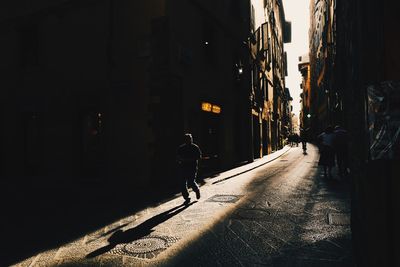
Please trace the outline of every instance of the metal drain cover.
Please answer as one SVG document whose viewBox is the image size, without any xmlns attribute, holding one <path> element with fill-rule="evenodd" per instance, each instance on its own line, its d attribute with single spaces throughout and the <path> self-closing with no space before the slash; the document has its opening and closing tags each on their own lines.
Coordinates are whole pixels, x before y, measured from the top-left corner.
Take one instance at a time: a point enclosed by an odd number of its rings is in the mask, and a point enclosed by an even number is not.
<svg viewBox="0 0 400 267">
<path fill-rule="evenodd" d="M 345 213 L 329 213 L 328 216 L 328 223 L 332 225 L 349 225 L 350 223 L 350 218 L 349 214 Z"/>
<path fill-rule="evenodd" d="M 145 259 L 150 259 L 156 257 L 158 254 L 166 249 L 178 240 L 178 238 L 165 236 L 147 236 L 140 239 L 133 241 L 129 243 L 119 244 L 109 251 L 109 253 L 118 255 L 129 256 Z"/>
<path fill-rule="evenodd" d="M 238 201 L 242 196 L 240 195 L 215 195 L 213 196 L 206 201 L 211 202 L 219 202 L 234 203 Z"/>
</svg>

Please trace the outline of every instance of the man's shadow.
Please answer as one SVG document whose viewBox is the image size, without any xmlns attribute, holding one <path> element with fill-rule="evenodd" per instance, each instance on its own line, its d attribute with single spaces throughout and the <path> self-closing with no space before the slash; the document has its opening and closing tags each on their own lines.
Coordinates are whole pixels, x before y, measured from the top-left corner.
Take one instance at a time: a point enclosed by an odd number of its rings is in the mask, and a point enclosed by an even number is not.
<svg viewBox="0 0 400 267">
<path fill-rule="evenodd" d="M 94 251 L 88 254 L 85 258 L 92 258 L 100 255 L 109 251 L 119 244 L 124 243 L 128 243 L 141 238 L 148 235 L 154 231 L 152 228 L 166 221 L 184 210 L 198 201 L 195 201 L 188 204 L 182 204 L 159 214 L 147 220 L 135 227 L 125 231 L 119 230 L 112 234 L 108 239 L 109 244 Z"/>
</svg>

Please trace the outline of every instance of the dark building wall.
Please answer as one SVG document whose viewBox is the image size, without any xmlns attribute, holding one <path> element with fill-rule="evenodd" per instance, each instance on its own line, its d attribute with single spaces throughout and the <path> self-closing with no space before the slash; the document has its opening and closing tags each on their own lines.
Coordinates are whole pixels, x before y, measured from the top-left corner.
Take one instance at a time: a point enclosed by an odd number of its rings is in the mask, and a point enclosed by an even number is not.
<svg viewBox="0 0 400 267">
<path fill-rule="evenodd" d="M 67 180 L 79 178 L 98 180 L 102 177 L 142 182 L 149 172 L 149 161 L 151 154 L 153 136 L 149 128 L 149 101 L 152 24 L 153 20 L 165 15 L 164 5 L 158 1 L 147 1 L 142 3 L 129 1 L 112 2 L 108 1 L 66 1 L 65 4 L 54 3 L 46 8 L 41 8 L 40 3 L 27 13 L 23 8 L 17 10 L 18 16 L 9 18 L 2 24 L 2 51 L 10 61 L 3 62 L 2 67 L 8 78 L 4 80 L 4 127 L 3 174 L 10 176 L 25 175 L 30 176 L 67 177 Z M 141 10 L 137 15 L 131 16 L 134 11 Z"/>
<path fill-rule="evenodd" d="M 209 171 L 228 168 L 241 162 L 253 159 L 250 92 L 251 74 L 247 41 L 250 35 L 250 1 L 155 1 L 65 1 L 12 4 L 0 20 L 1 39 L 0 52 L 3 59 L 0 65 L 3 74 L 1 95 L 3 127 L 1 145 L 2 166 L 1 173 L 8 177 L 25 176 L 29 179 L 40 176 L 56 181 L 95 180 L 109 179 L 147 185 L 158 179 L 175 175 L 175 149 L 181 142 L 182 133 L 189 131 L 211 159 L 202 161 L 203 167 Z M 203 101 L 217 105 L 222 109 L 220 114 L 201 111 Z M 276 8 L 278 26 L 282 28 L 281 9 Z M 282 35 L 279 29 L 277 37 L 281 47 Z M 238 65 L 243 66 L 243 73 L 238 74 Z"/>
<path fill-rule="evenodd" d="M 234 114 L 241 113 L 241 107 L 235 104 L 242 95 L 235 92 L 243 90 L 236 87 L 233 65 L 244 54 L 242 46 L 246 36 L 246 11 L 239 18 L 231 12 L 236 9 L 219 2 L 215 7 L 214 2 L 156 1 L 139 2 L 135 1 L 66 1 L 57 3 L 39 2 L 29 8 L 25 5 L 10 7 L 14 11 L 3 15 L 1 22 L 3 87 L 2 102 L 4 128 L 2 142 L 3 174 L 11 176 L 20 175 L 82 177 L 98 176 L 139 180 L 150 175 L 153 169 L 168 157 L 164 167 L 174 165 L 174 153 L 184 131 L 193 131 L 196 140 L 203 146 L 214 146 L 210 149 L 221 158 L 221 166 L 229 166 L 243 158 L 243 153 L 236 153 L 234 139 L 243 139 L 236 134 Z M 218 105 L 223 109 L 220 115 L 203 114 L 200 108 L 201 101 L 208 101 Z M 206 135 L 208 126 L 212 126 L 219 136 L 210 141 Z M 209 48 L 204 45 L 205 38 L 210 39 Z M 238 24 L 242 33 L 238 34 Z"/>
<path fill-rule="evenodd" d="M 398 266 L 399 245 L 394 241 L 398 239 L 399 232 L 395 226 L 397 222 L 395 213 L 398 208 L 398 200 L 395 193 L 400 188 L 397 177 L 400 171 L 397 165 L 399 152 L 393 148 L 394 153 L 378 159 L 372 157 L 374 137 L 373 133 L 379 127 L 379 123 L 373 125 L 369 123 L 369 119 L 379 115 L 379 110 L 373 111 L 367 101 L 368 93 L 367 88 L 375 88 L 377 93 L 389 82 L 395 85 L 399 80 L 399 67 L 400 58 L 397 49 L 399 41 L 397 30 L 394 25 L 398 24 L 398 18 L 394 10 L 399 10 L 399 3 L 392 1 L 377 2 L 373 1 L 334 1 L 336 5 L 336 12 L 329 18 L 334 20 L 333 28 L 328 28 L 326 32 L 328 37 L 331 30 L 334 34 L 333 50 L 327 47 L 328 68 L 321 78 L 325 81 L 329 81 L 331 91 L 328 96 L 340 104 L 342 116 L 337 116 L 337 111 L 328 107 L 326 114 L 332 122 L 344 125 L 349 130 L 349 139 L 350 166 L 352 173 L 353 190 L 352 201 L 352 228 L 356 262 L 361 266 Z M 387 98 L 385 103 L 395 103 L 399 88 L 394 88 L 393 97 Z M 397 118 L 396 112 L 387 117 L 388 123 Z M 312 101 L 320 108 L 323 104 L 314 97 Z M 312 75 L 316 72 L 316 66 L 311 63 Z M 314 77 L 312 83 L 312 90 L 317 89 Z M 315 51 L 311 47 L 310 56 L 315 58 Z M 386 111 L 397 112 L 393 106 Z M 333 93 L 337 94 L 340 98 L 334 99 Z M 373 114 L 368 112 L 378 112 Z"/>
<path fill-rule="evenodd" d="M 79 8 L 63 7 L 28 15 L 22 18 L 11 19 L 2 24 L 2 52 L 10 60 L 1 65 L 7 78 L 2 82 L 5 93 L 4 102 L 4 142 L 3 156 L 5 164 L 2 170 L 5 175 L 36 175 L 43 176 L 54 174 L 67 177 L 79 174 L 83 145 L 82 120 L 83 114 L 94 106 L 99 106 L 99 99 L 103 98 L 106 81 L 106 69 L 107 11 L 105 0 L 94 3 L 86 3 Z"/>
<path fill-rule="evenodd" d="M 183 102 L 184 130 L 194 133 L 195 140 L 203 149 L 206 157 L 216 156 L 216 158 L 203 161 L 203 165 L 211 164 L 223 169 L 233 165 L 246 157 L 239 147 L 235 145 L 235 139 L 243 139 L 243 133 L 237 130 L 236 115 L 245 112 L 241 106 L 236 104 L 242 96 L 238 91 L 249 90 L 243 85 L 239 85 L 236 80 L 234 65 L 241 59 L 243 63 L 243 54 L 247 56 L 243 42 L 247 37 L 246 1 L 241 2 L 242 11 L 238 14 L 231 14 L 235 9 L 231 6 L 239 3 L 216 1 L 171 1 L 168 6 L 171 29 L 171 71 L 176 77 L 181 77 L 183 91 L 182 98 Z M 207 102 L 221 106 L 221 114 L 208 113 L 201 110 L 201 102 Z"/>
<path fill-rule="evenodd" d="M 110 87 L 107 97 L 107 104 L 109 111 L 108 152 L 108 160 L 110 167 L 109 177 L 119 178 L 137 185 L 150 183 L 151 168 L 150 160 L 154 159 L 154 141 L 156 137 L 151 129 L 152 125 L 166 122 L 166 120 L 159 120 L 158 113 L 166 111 L 156 109 L 154 104 L 159 96 L 151 94 L 152 87 L 165 86 L 165 74 L 156 73 L 155 65 L 165 68 L 168 60 L 169 51 L 167 31 L 159 26 L 158 20 L 165 16 L 165 1 L 118 1 L 111 4 L 110 15 L 112 19 L 110 36 Z M 162 38 L 161 34 L 165 34 L 167 38 Z M 167 138 L 160 142 L 168 142 Z"/>
<path fill-rule="evenodd" d="M 384 2 L 382 16 L 383 23 L 384 43 L 384 54 L 385 62 L 384 66 L 385 78 L 387 80 L 399 80 L 400 75 L 398 71 L 400 68 L 400 52 L 398 48 L 400 47 L 400 38 L 398 34 L 395 34 L 399 31 L 397 26 L 399 21 L 398 16 L 399 4 L 386 0 Z"/>
<path fill-rule="evenodd" d="M 357 232 L 355 239 L 359 247 L 358 254 L 358 259 L 361 265 L 375 266 L 379 265 L 394 266 L 399 265 L 399 247 L 396 242 L 399 237 L 399 233 L 396 226 L 396 212 L 399 208 L 396 193 L 400 188 L 397 177 L 400 171 L 397 166 L 398 158 L 395 153 L 394 158 L 376 159 L 371 158 L 371 136 L 364 130 L 368 124 L 361 116 L 349 115 L 348 119 L 354 141 L 358 140 L 358 145 L 351 145 L 352 151 L 359 159 L 356 166 L 355 185 L 354 226 Z M 348 69 L 346 77 L 350 80 L 355 80 L 353 88 L 347 87 L 351 94 L 346 100 L 347 108 L 360 114 L 374 115 L 368 113 L 366 109 L 368 107 L 363 100 L 367 93 L 367 87 L 372 86 L 378 88 L 388 81 L 398 82 L 400 78 L 398 65 L 400 61 L 399 53 L 395 47 L 399 43 L 397 31 L 393 25 L 398 24 L 399 19 L 393 10 L 399 10 L 399 4 L 394 1 L 377 2 L 373 1 L 358 1 L 356 5 L 350 6 L 349 10 L 357 15 L 355 26 L 357 33 L 355 38 L 347 44 L 346 50 L 357 57 L 354 68 L 355 72 L 351 73 L 352 69 Z M 353 46 L 358 52 L 350 51 Z M 385 100 L 391 102 L 394 98 Z M 362 256 L 367 253 L 368 257 Z M 399 90 L 398 86 L 395 90 Z"/>
</svg>

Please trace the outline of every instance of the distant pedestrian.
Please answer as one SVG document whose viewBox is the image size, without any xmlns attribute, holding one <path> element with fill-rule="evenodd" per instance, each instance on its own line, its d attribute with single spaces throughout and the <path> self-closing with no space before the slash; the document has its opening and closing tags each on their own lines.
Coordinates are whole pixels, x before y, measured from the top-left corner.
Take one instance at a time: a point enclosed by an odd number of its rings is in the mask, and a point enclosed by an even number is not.
<svg viewBox="0 0 400 267">
<path fill-rule="evenodd" d="M 333 128 L 329 125 L 318 137 L 320 153 L 319 166 L 323 166 L 324 172 L 324 176 L 329 178 L 333 178 L 331 172 L 332 168 L 335 164 L 335 163 L 334 140 L 335 136 L 333 132 Z"/>
<path fill-rule="evenodd" d="M 300 138 L 299 138 L 302 144 L 303 154 L 307 154 L 307 142 L 309 141 L 308 138 L 308 134 L 309 128 L 303 129 L 305 128 L 301 128 L 300 131 Z"/>
<path fill-rule="evenodd" d="M 291 147 L 296 146 L 294 145 L 298 146 L 299 140 L 299 135 L 296 133 L 292 134 L 290 134 L 287 139 L 288 139 L 288 142 Z"/>
<path fill-rule="evenodd" d="M 291 147 L 293 147 L 294 143 L 294 135 L 292 134 L 290 134 L 287 139 L 288 139 L 288 142 Z"/>
<path fill-rule="evenodd" d="M 300 136 L 296 133 L 295 133 L 293 138 L 294 142 L 296 145 L 296 147 L 298 147 L 300 140 Z"/>
<path fill-rule="evenodd" d="M 348 147 L 347 149 L 348 143 L 348 135 L 347 131 L 343 128 L 341 126 L 337 125 L 334 130 L 334 134 L 335 136 L 334 141 L 334 145 L 336 156 L 336 160 L 338 168 L 338 176 L 342 178 L 348 174 Z"/>
<path fill-rule="evenodd" d="M 199 159 L 201 159 L 202 155 L 199 146 L 193 143 L 193 138 L 191 134 L 188 133 L 184 135 L 184 143 L 178 147 L 177 154 L 177 159 L 180 177 L 182 185 L 181 183 L 182 188 L 181 189 L 183 198 L 185 199 L 185 204 L 190 204 L 190 199 L 188 189 L 189 185 L 196 194 L 196 198 L 199 199 L 200 197 L 200 190 L 195 180 L 196 180 Z"/>
</svg>

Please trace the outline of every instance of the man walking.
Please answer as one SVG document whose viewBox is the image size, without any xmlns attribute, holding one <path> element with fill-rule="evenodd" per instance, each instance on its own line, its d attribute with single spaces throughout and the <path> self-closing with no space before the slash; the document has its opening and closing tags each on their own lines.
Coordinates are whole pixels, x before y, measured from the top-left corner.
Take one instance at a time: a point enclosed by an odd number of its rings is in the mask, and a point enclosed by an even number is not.
<svg viewBox="0 0 400 267">
<path fill-rule="evenodd" d="M 306 149 L 307 151 L 307 142 L 309 141 L 308 138 L 308 134 L 309 128 L 303 129 L 305 128 L 300 128 L 300 140 L 302 144 L 303 154 L 307 154 Z"/>
<path fill-rule="evenodd" d="M 348 154 L 347 150 L 348 140 L 348 135 L 347 131 L 343 128 L 341 126 L 337 125 L 334 131 L 335 137 L 334 141 L 336 154 L 336 158 L 338 169 L 338 173 L 340 177 L 341 178 L 345 177 L 348 173 L 347 168 L 348 170 Z"/>
<path fill-rule="evenodd" d="M 333 128 L 329 125 L 318 137 L 320 152 L 320 157 L 319 162 L 318 164 L 324 168 L 324 176 L 327 178 L 331 179 L 332 177 L 331 172 L 332 168 L 335 164 L 335 160 L 334 141 L 335 136 L 333 132 Z"/>
<path fill-rule="evenodd" d="M 198 161 L 201 157 L 201 150 L 197 145 L 193 143 L 193 139 L 191 134 L 188 133 L 184 135 L 184 143 L 178 147 L 177 154 L 177 159 L 178 163 L 179 171 L 182 181 L 182 195 L 185 200 L 185 204 L 190 204 L 190 199 L 188 190 L 188 186 L 191 187 L 196 194 L 196 198 L 199 199 L 200 197 L 200 191 L 198 186 L 195 180 L 196 178 L 198 166 Z"/>
</svg>

